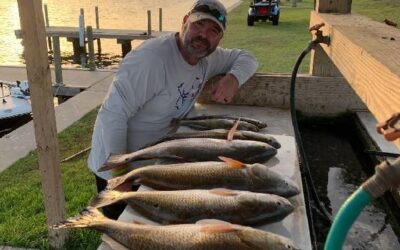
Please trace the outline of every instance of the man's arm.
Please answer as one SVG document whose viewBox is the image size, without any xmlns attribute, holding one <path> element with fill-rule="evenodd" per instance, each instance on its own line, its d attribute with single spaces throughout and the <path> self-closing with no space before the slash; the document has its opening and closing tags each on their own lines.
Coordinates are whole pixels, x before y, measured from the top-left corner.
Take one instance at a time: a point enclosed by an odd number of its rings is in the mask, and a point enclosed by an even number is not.
<svg viewBox="0 0 400 250">
<path fill-rule="evenodd" d="M 236 93 L 239 87 L 251 77 L 255 72 L 257 68 L 257 63 L 254 56 L 250 53 L 246 51 L 237 49 L 228 49 L 218 48 L 209 58 L 209 71 L 208 78 L 218 74 L 226 73 L 227 74 L 214 84 L 212 91 L 212 100 L 222 103 L 227 103 L 231 101 Z"/>
</svg>

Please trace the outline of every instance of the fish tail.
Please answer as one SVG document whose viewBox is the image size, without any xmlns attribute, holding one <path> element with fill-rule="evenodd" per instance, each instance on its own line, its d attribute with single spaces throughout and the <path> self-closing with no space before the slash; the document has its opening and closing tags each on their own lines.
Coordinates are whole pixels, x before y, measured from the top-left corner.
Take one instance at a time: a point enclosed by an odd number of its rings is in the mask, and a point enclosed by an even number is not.
<svg viewBox="0 0 400 250">
<path fill-rule="evenodd" d="M 78 214 L 65 220 L 58 223 L 52 226 L 53 229 L 70 228 L 77 228 L 94 227 L 98 225 L 103 224 L 106 219 L 96 208 L 91 207 L 87 207 Z"/>
<path fill-rule="evenodd" d="M 97 170 L 100 172 L 101 172 L 113 169 L 121 166 L 133 160 L 134 158 L 135 157 L 131 156 L 133 154 L 121 154 L 117 155 L 113 155 L 109 156 L 105 163 Z"/>
<path fill-rule="evenodd" d="M 103 207 L 114 203 L 118 201 L 122 200 L 124 193 L 118 191 L 112 190 L 106 190 L 101 192 L 88 204 L 92 207 L 97 208 Z"/>
<path fill-rule="evenodd" d="M 132 170 L 132 171 L 128 173 L 129 175 L 128 177 L 127 174 L 122 176 L 111 178 L 113 179 L 108 180 L 107 186 L 106 186 L 105 190 L 114 190 L 121 185 L 127 182 L 132 182 L 133 185 L 134 181 L 133 179 L 137 179 L 133 176 L 132 177 L 131 172 L 136 170 Z"/>
</svg>

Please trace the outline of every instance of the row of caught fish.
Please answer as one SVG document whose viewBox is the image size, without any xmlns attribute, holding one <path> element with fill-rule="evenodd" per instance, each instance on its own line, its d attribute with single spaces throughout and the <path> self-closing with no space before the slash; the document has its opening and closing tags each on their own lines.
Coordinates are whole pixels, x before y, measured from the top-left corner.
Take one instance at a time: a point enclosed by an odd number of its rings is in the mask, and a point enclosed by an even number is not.
<svg viewBox="0 0 400 250">
<path fill-rule="evenodd" d="M 263 162 L 275 155 L 280 145 L 273 137 L 249 131 L 240 131 L 220 129 L 206 131 L 171 134 L 163 138 L 155 144 L 130 154 L 113 156 L 101 167 L 102 172 L 135 160 L 161 158 L 190 161 L 195 162 L 147 166 L 133 170 L 125 175 L 110 180 L 105 191 L 101 193 L 90 203 L 90 207 L 79 215 L 55 226 L 56 228 L 67 227 L 92 227 L 105 233 L 124 245 L 133 249 L 297 249 L 290 239 L 253 228 L 231 224 L 227 222 L 245 225 L 256 225 L 280 221 L 293 211 L 293 206 L 285 197 L 292 197 L 300 192 L 294 181 L 256 162 Z M 106 219 L 95 209 L 123 200 L 142 215 L 162 224 L 183 224 L 166 226 L 133 225 Z M 201 119 L 197 117 L 179 121 L 179 125 L 187 125 L 193 128 L 209 129 L 216 125 L 231 126 L 236 118 L 224 116 L 223 123 L 216 121 L 222 117 L 209 116 Z M 138 192 L 120 192 L 113 190 L 122 185 L 133 183 L 143 184 L 160 191 Z M 235 127 L 257 131 L 253 127 L 262 128 L 267 125 L 254 119 L 242 118 L 236 122 Z M 211 218 L 219 220 L 203 220 Z M 238 159 L 239 161 L 227 157 Z"/>
</svg>

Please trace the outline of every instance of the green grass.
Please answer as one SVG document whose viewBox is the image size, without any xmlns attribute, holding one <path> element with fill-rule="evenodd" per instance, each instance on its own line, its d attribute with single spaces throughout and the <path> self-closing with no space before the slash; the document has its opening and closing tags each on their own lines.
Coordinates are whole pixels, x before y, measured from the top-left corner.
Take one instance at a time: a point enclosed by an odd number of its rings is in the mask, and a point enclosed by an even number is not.
<svg viewBox="0 0 400 250">
<path fill-rule="evenodd" d="M 289 73 L 292 69 L 296 59 L 311 38 L 307 30 L 309 25 L 309 15 L 313 1 L 309 0 L 303 0 L 295 9 L 287 5 L 282 7 L 281 17 L 279 26 L 272 26 L 271 22 L 263 23 L 256 23 L 254 27 L 248 27 L 246 19 L 248 5 L 248 1 L 244 0 L 243 4 L 230 13 L 228 29 L 223 40 L 222 46 L 248 49 L 253 52 L 256 56 L 260 66 L 257 72 L 272 73 Z M 44 249 L 49 249 L 47 230 L 44 207 L 42 198 L 40 177 L 37 164 L 37 152 L 33 152 L 0 174 L 0 245 Z M 87 153 L 70 161 L 62 164 L 63 180 L 67 215 L 72 216 L 85 207 L 90 198 L 96 194 L 94 175 L 86 168 Z M 60 152 L 61 160 L 89 146 L 90 144 L 92 130 L 97 110 L 90 113 L 59 135 Z M 396 0 L 358 0 L 353 2 L 353 11 L 370 17 L 378 21 L 382 21 L 386 18 L 400 24 L 400 2 Z M 100 243 L 100 234 L 91 230 L 83 229 L 75 229 L 70 231 L 70 237 L 65 247 L 67 249 L 96 249 Z M 301 66 L 300 72 L 308 72 L 308 57 Z"/>
<path fill-rule="evenodd" d="M 304 0 L 295 8 L 290 7 L 290 4 L 282 5 L 281 9 L 279 25 L 275 26 L 269 21 L 256 23 L 251 27 L 247 26 L 247 13 L 249 1 L 245 0 L 240 6 L 232 11 L 228 16 L 228 23 L 227 30 L 222 42 L 222 47 L 235 48 L 241 48 L 251 51 L 256 57 L 259 64 L 257 72 L 266 73 L 286 73 L 291 72 L 297 58 L 306 46 L 311 37 L 308 31 L 310 11 L 314 8 L 311 0 Z M 309 64 L 309 56 L 303 62 L 299 71 L 303 73 L 308 72 Z"/>
<path fill-rule="evenodd" d="M 0 174 L 0 188 L 1 192 L 0 201 L 0 245 L 24 247 L 43 249 L 49 249 L 47 237 L 47 228 L 44 207 L 41 190 L 42 190 L 37 162 L 37 152 L 31 152 L 30 154 L 17 162 Z M 72 216 L 84 208 L 89 200 L 96 194 L 96 188 L 93 174 L 88 170 L 86 162 L 87 154 L 76 158 L 62 164 L 62 171 L 67 215 Z M 59 134 L 60 154 L 62 159 L 75 153 L 89 146 L 90 144 L 92 130 L 97 111 L 98 110 L 94 110 L 66 130 Z M 79 229 L 70 231 L 70 240 L 67 242 L 66 249 L 96 249 L 100 242 L 100 234 L 90 230 Z"/>
<path fill-rule="evenodd" d="M 312 0 L 304 0 L 298 3 L 297 7 L 291 7 L 290 1 L 286 0 L 286 5 L 281 6 L 280 24 L 274 27 L 270 21 L 257 23 L 252 27 L 247 27 L 247 11 L 249 1 L 244 0 L 242 4 L 228 15 L 228 24 L 226 34 L 222 41 L 222 47 L 239 48 L 245 49 L 250 51 L 256 56 L 259 66 L 257 72 L 262 73 L 290 73 L 298 57 L 311 38 L 309 30 L 308 32 L 310 11 L 314 8 Z M 367 16 L 376 21 L 382 22 L 386 18 L 396 23 L 400 26 L 400 0 L 355 0 L 352 5 L 352 12 Z M 298 73 L 308 73 L 309 69 L 309 54 L 303 61 Z"/>
</svg>

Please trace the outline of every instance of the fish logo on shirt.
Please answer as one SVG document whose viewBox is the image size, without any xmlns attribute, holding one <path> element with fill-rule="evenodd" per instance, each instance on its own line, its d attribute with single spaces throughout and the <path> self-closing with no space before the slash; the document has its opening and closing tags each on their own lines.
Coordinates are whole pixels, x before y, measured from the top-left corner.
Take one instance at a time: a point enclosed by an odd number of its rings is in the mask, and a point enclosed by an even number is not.
<svg viewBox="0 0 400 250">
<path fill-rule="evenodd" d="M 191 102 L 198 94 L 203 84 L 201 79 L 198 77 L 194 78 L 196 79 L 195 84 L 191 86 L 188 90 L 185 90 L 184 86 L 184 82 L 179 84 L 177 89 L 179 93 L 179 96 L 176 102 L 176 104 L 175 106 L 177 110 L 179 110 L 183 107 L 185 102 L 189 99 Z"/>
</svg>

